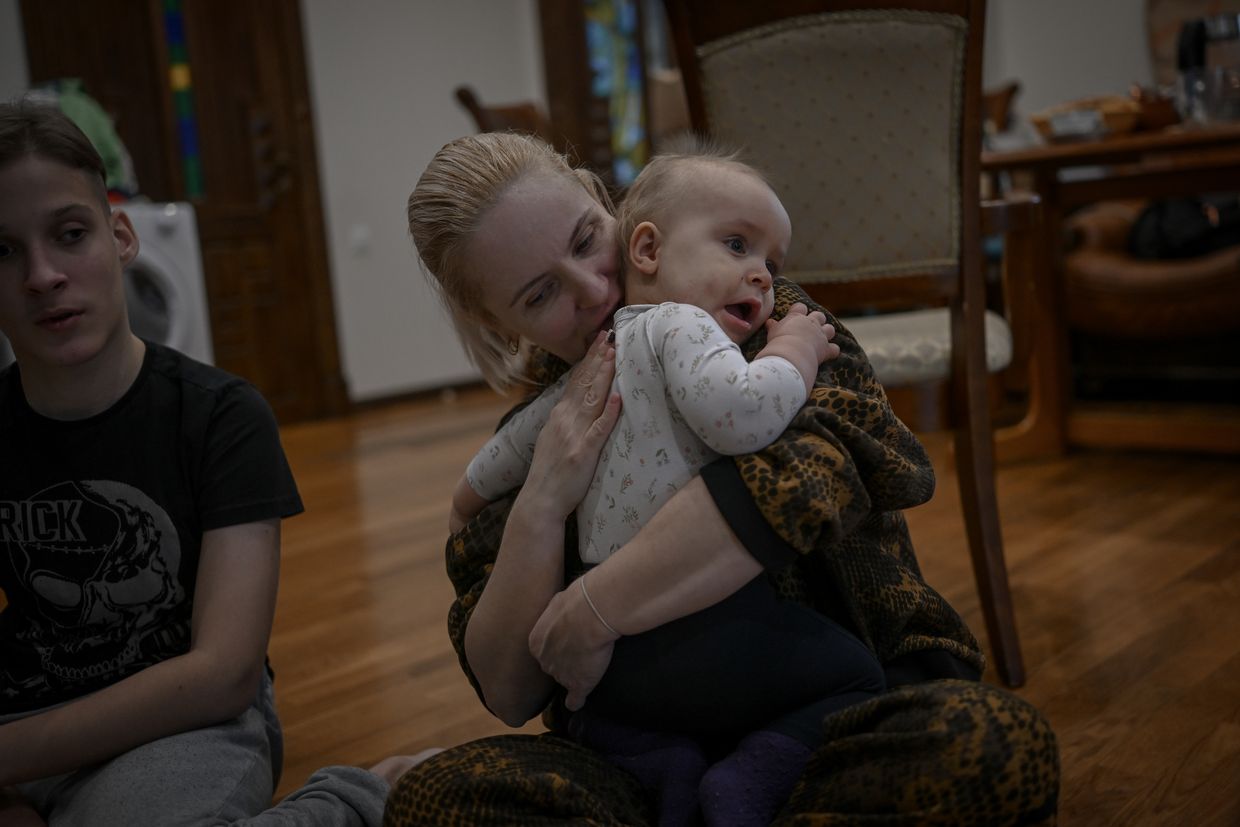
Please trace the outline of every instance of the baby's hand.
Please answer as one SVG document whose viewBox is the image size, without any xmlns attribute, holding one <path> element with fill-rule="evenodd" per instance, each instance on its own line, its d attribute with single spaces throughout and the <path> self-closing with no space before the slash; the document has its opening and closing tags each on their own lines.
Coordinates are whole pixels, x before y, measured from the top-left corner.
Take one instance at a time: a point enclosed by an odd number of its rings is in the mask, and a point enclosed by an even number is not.
<svg viewBox="0 0 1240 827">
<path fill-rule="evenodd" d="M 819 311 L 808 313 L 805 305 L 798 302 L 791 306 L 786 316 L 780 320 L 767 319 L 766 326 L 768 336 L 767 343 L 757 356 L 779 356 L 788 360 L 799 372 L 804 383 L 807 396 L 811 393 L 819 366 L 824 360 L 836 358 L 840 353 L 840 348 L 829 340 L 835 335 L 834 327 L 826 322 L 824 314 Z"/>
<path fill-rule="evenodd" d="M 450 533 L 455 534 L 488 505 L 489 501 L 477 494 L 469 484 L 466 476 L 462 476 L 454 489 L 449 520 Z"/>
<path fill-rule="evenodd" d="M 782 351 L 785 346 L 798 346 L 810 348 L 816 365 L 839 356 L 840 348 L 830 340 L 835 336 L 835 328 L 827 322 L 824 314 L 820 311 L 809 312 L 803 303 L 798 302 L 792 305 L 784 318 L 779 320 L 769 319 L 766 323 L 768 338 L 768 347 L 775 345 L 775 351 Z M 784 342 L 778 342 L 783 337 L 792 337 Z"/>
</svg>

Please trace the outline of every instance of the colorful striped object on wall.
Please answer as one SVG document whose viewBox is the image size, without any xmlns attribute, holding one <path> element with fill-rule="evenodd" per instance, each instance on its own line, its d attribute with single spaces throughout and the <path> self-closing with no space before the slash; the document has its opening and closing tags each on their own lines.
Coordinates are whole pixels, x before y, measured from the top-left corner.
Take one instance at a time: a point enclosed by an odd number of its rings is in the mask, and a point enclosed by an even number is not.
<svg viewBox="0 0 1240 827">
<path fill-rule="evenodd" d="M 184 33 L 184 26 L 181 0 L 163 0 L 164 27 L 169 57 L 168 69 L 186 198 L 192 200 L 204 196 L 204 186 L 198 137 L 197 123 L 193 101 L 192 81 Z"/>
<path fill-rule="evenodd" d="M 649 151 L 644 113 L 641 56 L 638 40 L 638 14 L 635 0 L 585 0 L 587 49 L 592 77 L 592 94 L 609 100 L 613 172 L 616 182 L 622 186 L 629 185 L 646 162 Z"/>
</svg>

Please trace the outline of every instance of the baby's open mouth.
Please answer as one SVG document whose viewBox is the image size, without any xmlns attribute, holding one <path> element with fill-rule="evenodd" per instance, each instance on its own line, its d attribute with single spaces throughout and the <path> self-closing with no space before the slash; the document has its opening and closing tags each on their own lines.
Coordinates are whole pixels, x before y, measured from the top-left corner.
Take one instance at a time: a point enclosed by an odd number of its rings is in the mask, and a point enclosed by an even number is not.
<svg viewBox="0 0 1240 827">
<path fill-rule="evenodd" d="M 740 303 L 730 304 L 725 306 L 725 311 L 745 322 L 749 323 L 756 315 L 758 308 L 756 304 L 749 302 L 744 302 Z"/>
</svg>

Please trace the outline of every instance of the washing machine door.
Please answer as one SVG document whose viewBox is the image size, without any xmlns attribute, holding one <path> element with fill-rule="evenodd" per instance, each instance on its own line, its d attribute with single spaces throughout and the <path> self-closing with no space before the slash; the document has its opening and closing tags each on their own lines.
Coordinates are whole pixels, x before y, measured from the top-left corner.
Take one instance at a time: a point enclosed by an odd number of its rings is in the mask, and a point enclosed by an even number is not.
<svg viewBox="0 0 1240 827">
<path fill-rule="evenodd" d="M 139 238 L 139 252 L 124 273 L 124 285 L 131 329 L 142 338 L 172 347 L 193 358 L 209 363 L 214 359 L 207 313 L 204 281 L 193 210 L 186 204 L 128 204 L 121 207 L 129 214 Z"/>
<path fill-rule="evenodd" d="M 0 333 L 0 370 L 16 360 L 7 339 Z"/>
<path fill-rule="evenodd" d="M 125 272 L 124 285 L 130 325 L 134 333 L 144 339 L 176 347 L 174 338 L 175 324 L 174 308 L 180 300 L 175 294 L 175 286 L 164 274 L 149 266 L 149 257 L 145 260 L 136 260 Z"/>
<path fill-rule="evenodd" d="M 184 351 L 189 342 L 185 321 L 189 310 L 182 285 L 184 280 L 177 275 L 177 264 L 166 256 L 153 244 L 149 250 L 140 246 L 140 253 L 124 272 L 124 285 L 131 329 L 139 337 Z"/>
</svg>

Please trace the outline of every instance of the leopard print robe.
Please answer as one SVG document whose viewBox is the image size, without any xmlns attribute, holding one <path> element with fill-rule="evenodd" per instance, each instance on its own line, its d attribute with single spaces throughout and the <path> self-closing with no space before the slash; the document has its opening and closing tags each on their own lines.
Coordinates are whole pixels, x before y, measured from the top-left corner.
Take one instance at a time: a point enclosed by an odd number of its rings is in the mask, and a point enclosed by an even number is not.
<svg viewBox="0 0 1240 827">
<path fill-rule="evenodd" d="M 975 638 L 952 607 L 922 579 L 901 510 L 927 501 L 933 492 L 934 474 L 923 447 L 892 411 L 863 351 L 849 331 L 829 315 L 842 356 L 823 365 L 811 398 L 776 443 L 733 461 L 759 512 L 778 540 L 797 553 L 794 564 L 767 572 L 783 598 L 843 614 L 853 631 L 885 664 L 927 651 L 947 652 L 981 674 L 985 661 Z M 962 680 L 938 680 L 901 687 L 829 716 L 824 722 L 826 737 L 775 823 L 785 824 L 1052 824 L 1058 789 L 1058 757 L 1053 734 L 1042 715 L 1014 695 L 986 684 Z M 633 779 L 588 750 L 550 733 L 540 736 L 496 736 L 446 751 L 402 777 L 388 801 L 386 825 L 539 825 L 566 822 L 606 825 L 651 824 L 652 808 Z M 449 632 L 467 677 L 479 689 L 464 655 L 464 630 L 493 564 L 512 499 L 491 506 L 447 543 L 447 569 L 458 595 L 449 613 Z M 777 278 L 774 316 L 782 316 L 796 300 L 820 310 L 795 284 Z M 538 383 L 551 382 L 569 366 L 548 356 L 534 365 Z M 581 572 L 570 519 L 565 569 L 570 578 Z M 744 348 L 751 359 L 766 342 L 761 331 Z"/>
</svg>

